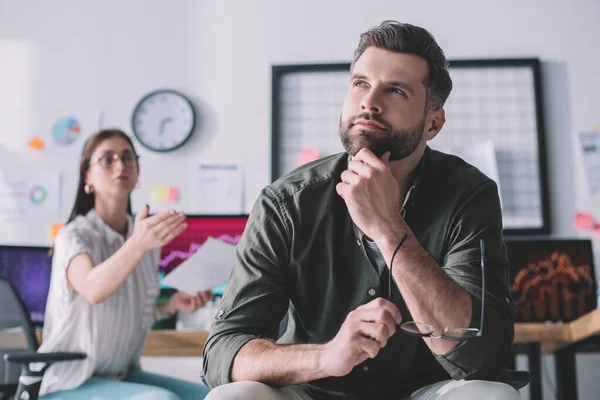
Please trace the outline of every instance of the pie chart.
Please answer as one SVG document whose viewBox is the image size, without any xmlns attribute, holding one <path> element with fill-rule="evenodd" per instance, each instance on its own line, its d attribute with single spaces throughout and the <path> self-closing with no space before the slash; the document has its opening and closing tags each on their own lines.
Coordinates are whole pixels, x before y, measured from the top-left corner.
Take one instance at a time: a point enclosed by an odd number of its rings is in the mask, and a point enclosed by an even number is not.
<svg viewBox="0 0 600 400">
<path fill-rule="evenodd" d="M 52 136 L 54 141 L 58 144 L 66 146 L 71 144 L 77 140 L 80 135 L 81 131 L 81 127 L 79 123 L 75 118 L 71 117 L 64 117 L 57 120 L 54 125 L 52 129 Z"/>
<path fill-rule="evenodd" d="M 31 188 L 29 195 L 30 201 L 34 204 L 39 204 L 43 203 L 47 196 L 47 191 L 44 186 L 38 185 L 36 185 Z"/>
</svg>

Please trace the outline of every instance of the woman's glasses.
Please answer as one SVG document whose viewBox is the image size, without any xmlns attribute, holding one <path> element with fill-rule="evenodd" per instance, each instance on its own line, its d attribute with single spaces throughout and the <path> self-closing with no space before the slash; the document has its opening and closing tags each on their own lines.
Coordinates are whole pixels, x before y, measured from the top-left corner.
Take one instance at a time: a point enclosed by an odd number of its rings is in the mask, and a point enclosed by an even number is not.
<svg viewBox="0 0 600 400">
<path fill-rule="evenodd" d="M 96 162 L 101 166 L 108 169 L 113 168 L 120 159 L 122 163 L 125 168 L 134 168 L 138 166 L 138 162 L 139 156 L 130 152 L 124 152 L 120 157 L 117 153 L 107 152 L 97 159 Z"/>
<path fill-rule="evenodd" d="M 400 325 L 401 330 L 405 333 L 410 335 L 422 337 L 428 337 L 436 339 L 442 339 L 458 341 L 464 341 L 476 337 L 482 336 L 483 332 L 483 327 L 485 304 L 485 293 L 486 289 L 485 276 L 485 248 L 483 240 L 480 240 L 480 259 L 482 279 L 482 296 L 480 328 L 462 328 L 450 329 L 446 327 L 440 335 L 435 335 L 435 328 L 431 325 L 426 323 L 411 321 L 406 322 Z M 391 283 L 392 279 L 391 271 L 392 271 L 393 260 L 395 255 L 405 241 L 407 236 L 406 234 L 397 247 L 392 257 L 390 264 L 390 275 L 388 289 L 388 299 L 392 302 L 392 287 Z"/>
</svg>

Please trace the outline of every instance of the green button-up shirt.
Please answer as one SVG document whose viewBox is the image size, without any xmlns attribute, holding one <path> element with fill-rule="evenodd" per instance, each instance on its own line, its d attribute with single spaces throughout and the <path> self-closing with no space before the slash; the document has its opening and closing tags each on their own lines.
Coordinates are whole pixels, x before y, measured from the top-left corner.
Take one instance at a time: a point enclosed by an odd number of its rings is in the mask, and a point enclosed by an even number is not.
<svg viewBox="0 0 600 400">
<path fill-rule="evenodd" d="M 204 350 L 203 370 L 206 381 L 212 388 L 230 382 L 233 360 L 242 346 L 254 338 L 277 338 L 280 322 L 287 312 L 289 317 L 286 331 L 278 343 L 325 343 L 334 338 L 348 314 L 358 307 L 386 293 L 389 270 L 372 264 L 366 251 L 364 235 L 353 222 L 344 203 L 335 188 L 348 164 L 348 155 L 344 153 L 324 158 L 299 168 L 265 188 L 254 206 L 237 250 L 237 258 Z M 420 387 L 445 379 L 500 379 L 507 366 L 514 334 L 513 311 L 509 288 L 509 267 L 502 232 L 501 210 L 496 184 L 474 167 L 457 158 L 427 148 L 417 168 L 413 185 L 403 207 L 404 218 L 422 245 L 448 275 L 470 293 L 472 300 L 471 327 L 479 327 L 481 306 L 481 276 L 479 238 L 483 238 L 486 246 L 486 300 L 483 336 L 464 341 L 444 356 L 433 354 L 421 338 L 407 335 L 398 330 L 376 357 L 356 366 L 348 376 L 322 379 L 305 384 L 316 398 L 383 398 L 406 395 Z M 413 320 L 395 284 L 393 298 L 405 321 Z"/>
</svg>

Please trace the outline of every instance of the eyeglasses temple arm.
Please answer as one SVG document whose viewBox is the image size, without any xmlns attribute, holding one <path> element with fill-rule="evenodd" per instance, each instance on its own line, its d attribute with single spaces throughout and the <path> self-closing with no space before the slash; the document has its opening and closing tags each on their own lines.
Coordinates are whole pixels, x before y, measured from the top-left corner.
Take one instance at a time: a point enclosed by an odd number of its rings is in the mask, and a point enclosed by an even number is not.
<svg viewBox="0 0 600 400">
<path fill-rule="evenodd" d="M 481 261 L 482 284 L 481 303 L 481 309 L 480 326 L 478 336 L 482 336 L 483 332 L 483 326 L 485 307 L 486 288 L 485 269 L 485 265 L 484 261 L 485 257 L 485 247 L 483 239 L 480 239 Z"/>
</svg>

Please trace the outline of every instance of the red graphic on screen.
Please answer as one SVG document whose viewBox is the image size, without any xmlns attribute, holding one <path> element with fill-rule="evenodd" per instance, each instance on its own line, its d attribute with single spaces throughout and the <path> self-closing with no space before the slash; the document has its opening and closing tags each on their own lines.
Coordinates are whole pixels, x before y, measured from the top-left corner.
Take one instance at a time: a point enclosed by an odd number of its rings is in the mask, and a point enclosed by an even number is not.
<svg viewBox="0 0 600 400">
<path fill-rule="evenodd" d="M 212 216 L 188 216 L 186 220 L 188 227 L 184 232 L 168 244 L 162 248 L 160 260 L 159 264 L 162 271 L 167 274 L 196 252 L 204 243 L 208 237 L 212 237 L 227 243 L 234 244 L 238 243 L 246 226 L 247 216 L 218 217 Z"/>
</svg>

